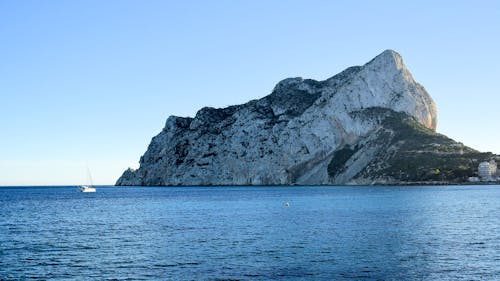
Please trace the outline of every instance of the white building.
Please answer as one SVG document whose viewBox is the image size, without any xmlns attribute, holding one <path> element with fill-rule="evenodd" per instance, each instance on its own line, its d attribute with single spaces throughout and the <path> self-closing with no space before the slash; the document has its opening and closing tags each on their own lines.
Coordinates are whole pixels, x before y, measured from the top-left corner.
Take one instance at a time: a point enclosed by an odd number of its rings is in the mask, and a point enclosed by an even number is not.
<svg viewBox="0 0 500 281">
<path fill-rule="evenodd" d="M 493 180 L 493 177 L 496 175 L 497 171 L 497 165 L 495 161 L 493 160 L 489 161 L 491 162 L 481 162 L 478 167 L 478 174 L 482 181 L 483 180 Z"/>
<path fill-rule="evenodd" d="M 469 177 L 468 180 L 470 182 L 479 182 L 480 180 L 480 178 L 478 177 Z"/>
<path fill-rule="evenodd" d="M 491 160 L 489 163 L 490 170 L 490 174 L 493 176 L 495 176 L 497 173 L 497 162 L 496 164 L 495 160 Z"/>
</svg>

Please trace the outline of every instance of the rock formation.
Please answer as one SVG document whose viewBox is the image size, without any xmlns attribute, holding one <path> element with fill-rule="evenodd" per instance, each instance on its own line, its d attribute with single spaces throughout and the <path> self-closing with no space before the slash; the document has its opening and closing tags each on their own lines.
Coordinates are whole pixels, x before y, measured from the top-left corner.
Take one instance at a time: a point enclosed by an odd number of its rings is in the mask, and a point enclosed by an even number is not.
<svg viewBox="0 0 500 281">
<path fill-rule="evenodd" d="M 419 173 L 413 173 L 412 166 L 404 161 L 423 161 L 417 157 L 430 153 L 434 156 L 449 153 L 451 158 L 477 152 L 434 132 L 437 124 L 437 111 L 433 100 L 421 85 L 415 82 L 399 54 L 391 50 L 386 50 L 365 65 L 352 67 L 324 81 L 298 78 L 288 78 L 278 83 L 271 94 L 261 99 L 221 109 L 206 107 L 199 110 L 194 118 L 170 116 L 167 120 L 164 129 L 153 138 L 146 152 L 140 159 L 140 166 L 138 170 L 127 169 L 115 185 L 283 185 L 373 184 L 434 179 L 445 179 L 438 163 L 431 164 Z M 464 169 L 464 176 L 471 173 L 468 166 Z M 449 169 L 454 171 L 458 169 L 454 163 Z"/>
</svg>

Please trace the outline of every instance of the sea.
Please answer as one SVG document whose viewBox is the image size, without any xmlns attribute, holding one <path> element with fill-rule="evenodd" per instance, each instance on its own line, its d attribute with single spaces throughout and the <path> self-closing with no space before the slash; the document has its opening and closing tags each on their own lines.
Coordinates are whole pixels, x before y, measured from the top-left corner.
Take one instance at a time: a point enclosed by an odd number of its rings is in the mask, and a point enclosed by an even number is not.
<svg viewBox="0 0 500 281">
<path fill-rule="evenodd" d="M 50 280 L 500 280 L 500 185 L 474 186 L 430 186 L 310 187 L 304 186 L 282 187 L 125 187 L 97 186 L 97 193 L 79 193 L 76 186 L 32 187 L 0 187 L 0 280 L 23 280 L 27 279 Z"/>
</svg>

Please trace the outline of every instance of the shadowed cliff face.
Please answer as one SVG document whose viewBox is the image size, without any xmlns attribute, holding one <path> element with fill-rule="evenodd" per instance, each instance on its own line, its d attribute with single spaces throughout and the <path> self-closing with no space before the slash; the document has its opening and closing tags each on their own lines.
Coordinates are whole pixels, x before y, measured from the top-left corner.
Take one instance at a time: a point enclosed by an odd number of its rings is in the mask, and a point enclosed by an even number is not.
<svg viewBox="0 0 500 281">
<path fill-rule="evenodd" d="M 403 114 L 431 131 L 435 130 L 437 123 L 437 114 L 435 104 L 422 86 L 415 82 L 403 63 L 400 55 L 388 49 L 363 66 L 352 67 L 324 81 L 298 78 L 289 78 L 278 83 L 270 95 L 258 100 L 254 100 L 242 105 L 231 106 L 223 109 L 203 108 L 193 118 L 169 117 L 163 130 L 153 138 L 146 152 L 141 158 L 139 170 L 126 170 L 116 185 L 230 185 L 339 184 L 351 182 L 363 175 L 363 179 L 369 180 L 377 175 L 363 173 L 382 147 L 372 146 L 361 161 L 357 161 L 353 167 L 342 172 L 332 172 L 332 167 L 349 165 L 350 156 L 344 153 L 340 159 L 344 164 L 334 165 L 341 149 L 355 149 L 368 140 L 375 143 L 382 125 L 379 115 L 367 110 L 374 108 Z M 359 112 L 371 112 L 368 116 Z"/>
</svg>

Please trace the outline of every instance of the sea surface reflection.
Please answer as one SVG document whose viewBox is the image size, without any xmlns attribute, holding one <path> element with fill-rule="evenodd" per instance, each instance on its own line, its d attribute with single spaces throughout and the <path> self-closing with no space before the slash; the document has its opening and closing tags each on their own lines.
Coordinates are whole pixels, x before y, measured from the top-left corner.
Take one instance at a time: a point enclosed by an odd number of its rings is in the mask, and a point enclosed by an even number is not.
<svg viewBox="0 0 500 281">
<path fill-rule="evenodd" d="M 29 278 L 53 279 L 184 280 L 459 280 L 500 280 L 500 186 L 441 186 L 437 187 L 190 187 L 183 188 L 99 187 L 96 193 L 85 194 L 77 192 L 75 187 L 24 187 L 0 188 L 0 280 L 15 280 Z"/>
</svg>

